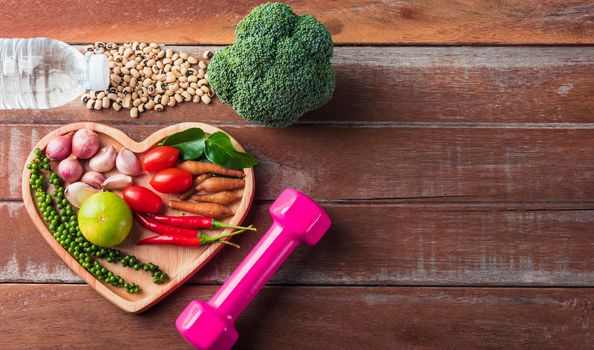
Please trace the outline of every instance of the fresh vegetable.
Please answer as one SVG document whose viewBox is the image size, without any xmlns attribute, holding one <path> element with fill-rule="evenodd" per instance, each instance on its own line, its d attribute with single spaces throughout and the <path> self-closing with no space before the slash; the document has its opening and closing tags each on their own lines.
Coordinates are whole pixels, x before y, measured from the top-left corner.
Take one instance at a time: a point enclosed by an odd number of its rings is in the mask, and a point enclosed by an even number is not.
<svg viewBox="0 0 594 350">
<path fill-rule="evenodd" d="M 178 199 L 182 200 L 186 200 L 190 198 L 193 194 L 197 192 L 196 187 L 199 185 L 211 175 L 207 174 L 203 174 L 198 176 L 194 179 L 193 183 L 190 188 L 178 196 Z"/>
<path fill-rule="evenodd" d="M 239 230 L 231 233 L 213 236 L 210 236 L 199 231 L 196 236 L 192 237 L 173 235 L 160 235 L 147 238 L 137 242 L 138 245 L 171 245 L 189 247 L 196 247 L 216 243 L 220 243 L 232 246 L 236 248 L 240 248 L 240 246 L 234 243 L 226 241 L 224 239 L 244 232 L 246 230 Z"/>
<path fill-rule="evenodd" d="M 87 198 L 96 193 L 100 191 L 84 182 L 75 182 L 68 185 L 64 192 L 66 198 L 71 205 L 77 208 L 80 208 L 82 204 Z"/>
<path fill-rule="evenodd" d="M 235 169 L 251 168 L 259 162 L 254 157 L 247 153 L 236 151 L 228 135 L 222 132 L 215 132 L 206 139 L 205 144 L 205 155 L 207 159 L 216 164 L 222 165 L 223 167 Z"/>
<path fill-rule="evenodd" d="M 76 156 L 71 156 L 65 159 L 64 159 L 58 164 L 57 173 L 62 179 L 68 183 L 73 183 L 80 179 L 83 173 L 83 168 L 79 162 Z"/>
<path fill-rule="evenodd" d="M 89 169 L 99 172 L 106 172 L 110 171 L 114 168 L 115 164 L 116 156 L 117 154 L 113 146 L 102 147 L 90 160 L 89 163 Z"/>
<path fill-rule="evenodd" d="M 83 202 L 78 213 L 78 221 L 81 231 L 85 238 L 94 244 L 103 247 L 111 247 L 122 243 L 128 235 L 132 227 L 132 212 L 124 200 L 119 196 L 111 192 L 102 192 L 91 195 Z"/>
<path fill-rule="evenodd" d="M 118 153 L 116 157 L 116 167 L 120 173 L 131 176 L 137 176 L 142 173 L 142 169 L 139 160 L 135 153 L 126 148 L 122 148 Z"/>
<path fill-rule="evenodd" d="M 207 194 L 200 194 L 192 196 L 192 200 L 199 202 L 204 202 L 217 203 L 222 205 L 226 205 L 234 202 L 242 198 L 242 193 L 235 191 L 222 191 L 217 193 Z"/>
<path fill-rule="evenodd" d="M 63 182 L 58 175 L 49 169 L 49 159 L 38 149 L 34 150 L 35 157 L 27 166 L 30 172 L 29 180 L 37 209 L 57 242 L 88 272 L 100 281 L 118 288 L 123 288 L 129 293 L 139 293 L 141 288 L 138 284 L 126 282 L 124 278 L 115 274 L 100 263 L 100 259 L 104 259 L 111 263 L 121 263 L 122 266 L 150 272 L 155 284 L 160 284 L 167 280 L 168 276 L 156 265 L 151 262 L 143 263 L 134 257 L 114 248 L 103 248 L 89 242 L 81 233 L 73 207 L 68 202 L 65 197 Z M 53 192 L 49 192 L 48 183 L 53 185 Z"/>
<path fill-rule="evenodd" d="M 68 133 L 68 134 L 55 137 L 54 139 L 50 140 L 46 147 L 45 152 L 48 158 L 59 161 L 64 159 L 69 156 L 71 152 L 72 138 L 73 133 Z"/>
<path fill-rule="evenodd" d="M 72 140 L 72 155 L 73 155 L 80 159 L 88 159 L 94 156 L 97 152 L 99 150 L 100 144 L 99 136 L 94 131 L 87 129 L 78 129 L 74 134 Z"/>
<path fill-rule="evenodd" d="M 256 228 L 252 227 L 253 226 L 248 227 L 229 225 L 211 218 L 200 216 L 191 216 L 187 215 L 177 216 L 153 215 L 148 214 L 146 217 L 155 222 L 176 227 L 190 229 L 226 229 L 224 228 L 242 229 L 256 231 Z"/>
<path fill-rule="evenodd" d="M 133 183 L 132 177 L 122 174 L 115 174 L 106 179 L 102 184 L 101 187 L 106 190 L 122 190 L 124 189 Z"/>
<path fill-rule="evenodd" d="M 236 43 L 216 52 L 208 68 L 208 77 L 212 87 L 222 101 L 231 105 L 238 114 L 248 120 L 254 120 L 271 127 L 282 127 L 294 123 L 305 113 L 321 107 L 331 99 L 335 85 L 335 74 L 331 64 L 333 45 L 330 33 L 322 24 L 313 17 L 308 15 L 297 16 L 288 5 L 281 3 L 266 3 L 255 8 L 236 25 Z"/>
<path fill-rule="evenodd" d="M 237 177 L 241 178 L 245 176 L 243 172 L 239 170 L 229 169 L 217 164 L 204 162 L 194 161 L 185 161 L 178 165 L 178 167 L 189 172 L 193 175 L 199 175 L 212 173 L 222 175 Z"/>
<path fill-rule="evenodd" d="M 183 131 L 170 135 L 158 144 L 161 146 L 172 146 L 180 151 L 180 155 L 183 160 L 188 160 L 200 158 L 204 154 L 205 140 L 205 134 L 203 130 L 199 128 L 190 128 Z"/>
<path fill-rule="evenodd" d="M 168 168 L 172 167 L 176 164 L 179 154 L 179 150 L 173 147 L 169 146 L 160 146 L 151 150 L 145 154 L 142 160 L 142 166 L 145 171 L 153 172 L 162 170 Z"/>
<path fill-rule="evenodd" d="M 223 132 L 215 132 L 207 138 L 202 130 L 198 128 L 192 128 L 176 133 L 165 138 L 159 145 L 169 145 L 180 150 L 180 157 L 184 160 L 193 160 L 202 157 L 204 154 L 209 161 L 227 168 L 236 169 L 240 169 L 252 167 L 258 162 L 255 158 L 247 153 L 236 151 L 228 135 Z"/>
<path fill-rule="evenodd" d="M 135 211 L 143 213 L 149 213 L 154 214 L 158 213 L 163 205 L 163 203 L 160 197 L 149 189 L 145 187 L 139 186 L 128 186 L 122 193 L 122 197 L 131 208 Z"/>
<path fill-rule="evenodd" d="M 181 169 L 175 168 L 168 168 L 160 171 L 154 175 L 150 182 L 152 187 L 159 192 L 164 193 L 178 193 L 183 192 L 190 188 L 193 182 L 191 173 Z"/>
<path fill-rule="evenodd" d="M 181 201 L 174 200 L 170 200 L 168 204 L 170 208 L 184 211 L 203 216 L 210 217 L 217 219 L 232 216 L 233 212 L 228 208 L 222 205 L 215 203 L 200 203 Z"/>
<path fill-rule="evenodd" d="M 101 186 L 106 179 L 104 175 L 96 171 L 89 171 L 82 175 L 81 181 L 95 188 L 101 188 Z"/>
<path fill-rule="evenodd" d="M 216 192 L 232 190 L 244 188 L 245 184 L 245 179 L 239 179 L 216 177 L 210 177 L 197 186 L 196 189 L 199 191 L 204 190 L 210 192 Z"/>
</svg>

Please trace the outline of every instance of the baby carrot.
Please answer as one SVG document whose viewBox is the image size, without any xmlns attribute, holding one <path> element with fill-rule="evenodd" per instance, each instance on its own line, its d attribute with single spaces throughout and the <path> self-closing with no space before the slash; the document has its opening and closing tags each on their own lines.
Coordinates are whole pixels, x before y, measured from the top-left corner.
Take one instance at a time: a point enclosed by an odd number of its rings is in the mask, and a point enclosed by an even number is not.
<svg viewBox="0 0 594 350">
<path fill-rule="evenodd" d="M 237 177 L 241 178 L 245 176 L 243 172 L 239 170 L 229 169 L 217 164 L 204 162 L 194 161 L 186 161 L 178 165 L 178 167 L 185 170 L 190 172 L 194 175 L 198 175 L 210 173 L 229 176 Z"/>
<path fill-rule="evenodd" d="M 225 205 L 232 203 L 242 198 L 242 194 L 235 191 L 224 191 L 210 194 L 199 194 L 192 196 L 193 201 L 202 202 L 216 203 L 220 204 Z"/>
<path fill-rule="evenodd" d="M 245 184 L 245 180 L 241 179 L 237 179 L 217 177 L 210 177 L 197 186 L 196 189 L 199 191 L 204 190 L 210 192 L 217 192 L 237 189 L 244 188 Z"/>
<path fill-rule="evenodd" d="M 211 175 L 207 174 L 203 174 L 196 177 L 193 182 L 193 186 L 178 196 L 178 199 L 182 200 L 186 200 L 192 196 L 197 191 L 196 188 L 199 185 Z"/>
<path fill-rule="evenodd" d="M 233 215 L 232 211 L 226 207 L 220 204 L 214 203 L 199 203 L 183 201 L 170 200 L 168 204 L 170 208 L 184 211 L 199 215 L 213 218 L 217 219 L 227 217 Z"/>
</svg>

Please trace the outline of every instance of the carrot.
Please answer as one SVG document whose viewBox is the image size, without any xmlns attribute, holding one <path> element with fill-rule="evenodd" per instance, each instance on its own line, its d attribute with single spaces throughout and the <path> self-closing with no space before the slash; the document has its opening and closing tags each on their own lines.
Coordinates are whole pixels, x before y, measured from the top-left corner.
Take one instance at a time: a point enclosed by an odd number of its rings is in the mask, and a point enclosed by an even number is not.
<svg viewBox="0 0 594 350">
<path fill-rule="evenodd" d="M 228 169 L 220 165 L 211 163 L 194 161 L 186 161 L 178 165 L 178 167 L 187 171 L 195 175 L 199 175 L 208 173 L 212 173 L 216 174 L 237 177 L 242 179 L 245 175 L 241 170 Z"/>
<path fill-rule="evenodd" d="M 199 202 L 205 202 L 216 203 L 224 205 L 232 203 L 242 198 L 242 193 L 235 191 L 223 191 L 218 193 L 208 194 L 200 194 L 192 196 L 192 200 Z"/>
<path fill-rule="evenodd" d="M 244 188 L 246 182 L 242 179 L 236 179 L 216 177 L 210 177 L 197 186 L 195 189 L 199 191 L 204 190 L 210 192 L 217 192 L 237 189 Z"/>
<path fill-rule="evenodd" d="M 184 211 L 199 215 L 213 218 L 217 219 L 226 217 L 230 216 L 234 214 L 231 210 L 224 206 L 220 204 L 216 203 L 199 203 L 183 201 L 170 200 L 168 204 L 170 208 Z"/>
<path fill-rule="evenodd" d="M 178 196 L 178 199 L 182 200 L 186 200 L 190 198 L 190 197 L 197 192 L 196 187 L 199 185 L 211 175 L 208 174 L 203 174 L 196 177 L 193 182 L 193 186 L 189 188 L 189 189 Z"/>
</svg>

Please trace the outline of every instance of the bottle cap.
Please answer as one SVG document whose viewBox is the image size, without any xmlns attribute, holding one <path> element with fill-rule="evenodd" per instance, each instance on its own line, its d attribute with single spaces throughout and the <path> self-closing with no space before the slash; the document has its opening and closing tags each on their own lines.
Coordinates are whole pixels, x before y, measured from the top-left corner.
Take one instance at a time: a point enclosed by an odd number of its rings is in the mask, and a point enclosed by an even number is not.
<svg viewBox="0 0 594 350">
<path fill-rule="evenodd" d="M 86 56 L 87 70 L 87 74 L 89 89 L 93 91 L 107 90 L 109 86 L 109 69 L 107 57 L 105 55 L 97 54 Z"/>
</svg>

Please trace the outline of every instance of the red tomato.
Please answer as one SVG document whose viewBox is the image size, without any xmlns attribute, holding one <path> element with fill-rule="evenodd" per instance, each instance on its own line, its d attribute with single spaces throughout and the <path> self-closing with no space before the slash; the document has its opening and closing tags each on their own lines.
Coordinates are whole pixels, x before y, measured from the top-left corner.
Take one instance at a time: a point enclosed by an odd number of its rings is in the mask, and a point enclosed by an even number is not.
<svg viewBox="0 0 594 350">
<path fill-rule="evenodd" d="M 149 189 L 145 187 L 137 186 L 127 186 L 122 193 L 122 197 L 126 202 L 133 210 L 138 212 L 155 214 L 159 212 L 163 204 L 163 203 L 160 197 Z"/>
<path fill-rule="evenodd" d="M 155 174 L 150 182 L 151 186 L 156 190 L 162 193 L 177 193 L 185 191 L 191 187 L 193 182 L 191 173 L 185 170 L 177 168 L 171 168 L 162 170 Z"/>
<path fill-rule="evenodd" d="M 160 146 L 151 150 L 145 154 L 142 160 L 142 165 L 144 170 L 150 172 L 159 171 L 174 166 L 177 161 L 179 154 L 179 150 L 173 147 L 169 146 Z"/>
</svg>

